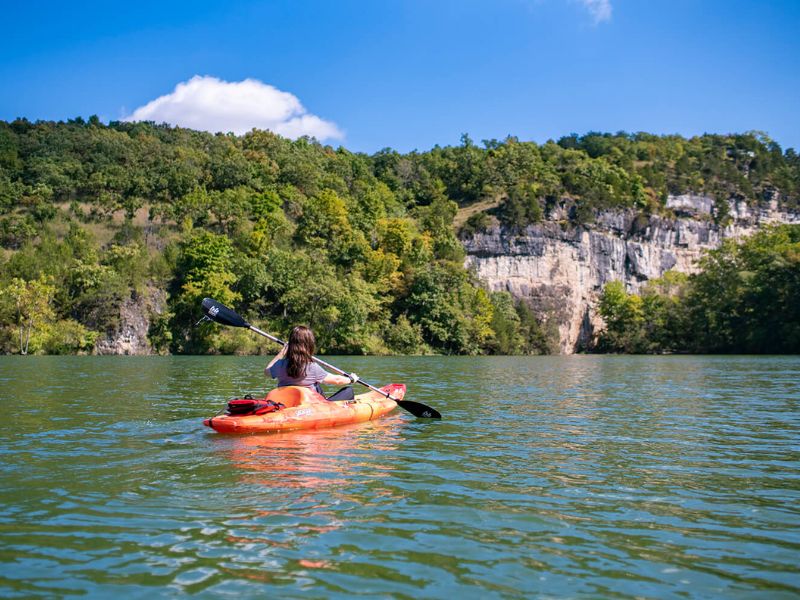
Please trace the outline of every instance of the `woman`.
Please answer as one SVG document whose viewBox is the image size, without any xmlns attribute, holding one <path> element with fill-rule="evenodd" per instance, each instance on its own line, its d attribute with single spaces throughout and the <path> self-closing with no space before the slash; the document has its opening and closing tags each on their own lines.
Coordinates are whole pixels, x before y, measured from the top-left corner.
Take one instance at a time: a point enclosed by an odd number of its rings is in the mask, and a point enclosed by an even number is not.
<svg viewBox="0 0 800 600">
<path fill-rule="evenodd" d="M 328 373 L 312 359 L 315 349 L 315 338 L 313 332 L 306 326 L 297 326 L 291 332 L 288 343 L 284 347 L 272 360 L 265 369 L 265 374 L 277 380 L 277 387 L 290 386 L 302 386 L 307 387 L 318 393 L 322 394 L 320 383 L 335 385 L 348 385 L 358 381 L 358 376 L 354 373 L 347 376 L 336 375 Z"/>
</svg>

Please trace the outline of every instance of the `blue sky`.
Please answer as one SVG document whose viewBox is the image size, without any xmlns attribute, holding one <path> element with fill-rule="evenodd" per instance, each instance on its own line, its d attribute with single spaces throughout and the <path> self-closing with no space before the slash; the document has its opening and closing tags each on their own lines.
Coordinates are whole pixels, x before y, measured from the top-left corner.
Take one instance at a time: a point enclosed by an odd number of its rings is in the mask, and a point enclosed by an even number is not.
<svg viewBox="0 0 800 600">
<path fill-rule="evenodd" d="M 4 35 L 0 37 L 0 118 L 61 119 L 96 114 L 106 121 L 134 115 L 189 117 L 212 128 L 253 122 L 292 135 L 309 131 L 356 151 L 372 152 L 388 146 L 404 151 L 458 143 L 464 131 L 476 140 L 512 136 L 540 142 L 574 132 L 627 130 L 689 135 L 764 130 L 784 147 L 800 147 L 800 52 L 796 49 L 800 22 L 800 1 L 645 0 L 295 0 L 264 2 L 83 2 L 34 2 L 3 2 Z M 147 104 L 164 95 L 170 96 L 157 105 Z M 250 87 L 232 84 L 251 78 Z M 180 103 L 175 88 L 183 83 Z"/>
</svg>

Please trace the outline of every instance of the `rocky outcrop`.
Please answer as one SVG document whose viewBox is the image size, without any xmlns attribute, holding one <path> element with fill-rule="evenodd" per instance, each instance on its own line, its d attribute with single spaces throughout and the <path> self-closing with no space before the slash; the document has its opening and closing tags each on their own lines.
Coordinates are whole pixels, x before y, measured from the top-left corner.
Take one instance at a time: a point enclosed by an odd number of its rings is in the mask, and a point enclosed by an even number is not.
<svg viewBox="0 0 800 600">
<path fill-rule="evenodd" d="M 673 210 L 675 216 L 644 216 L 633 211 L 608 211 L 599 214 L 590 226 L 572 227 L 557 210 L 545 221 L 519 232 L 512 232 L 497 226 L 463 240 L 467 253 L 466 264 L 493 290 L 506 290 L 516 297 L 527 300 L 543 318 L 556 321 L 559 333 L 561 353 L 568 354 L 589 348 L 600 322 L 596 312 L 597 301 L 604 285 L 613 280 L 622 280 L 630 292 L 637 292 L 646 281 L 660 277 L 671 268 L 689 274 L 697 269 L 697 261 L 705 250 L 717 247 L 725 239 L 750 235 L 767 223 L 800 223 L 800 214 L 780 211 L 774 202 L 756 210 L 743 203 L 729 202 L 730 223 L 724 227 L 716 225 L 711 218 L 713 200 L 703 196 L 686 195 L 669 197 L 667 207 Z"/>
<path fill-rule="evenodd" d="M 147 355 L 155 353 L 148 339 L 148 334 L 152 317 L 162 313 L 166 307 L 166 291 L 155 288 L 150 288 L 141 294 L 135 294 L 120 305 L 120 315 L 119 324 L 115 331 L 108 333 L 95 344 L 95 353 L 102 355 Z"/>
</svg>

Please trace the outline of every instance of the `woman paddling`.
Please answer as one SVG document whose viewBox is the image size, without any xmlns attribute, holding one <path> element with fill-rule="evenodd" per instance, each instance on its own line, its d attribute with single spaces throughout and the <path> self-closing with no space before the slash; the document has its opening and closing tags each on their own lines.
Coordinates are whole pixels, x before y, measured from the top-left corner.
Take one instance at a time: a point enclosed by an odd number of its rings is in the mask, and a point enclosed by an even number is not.
<svg viewBox="0 0 800 600">
<path fill-rule="evenodd" d="M 315 351 L 315 337 L 310 328 L 303 326 L 296 326 L 291 332 L 288 342 L 282 349 L 270 362 L 265 369 L 265 374 L 277 380 L 277 387 L 292 386 L 304 386 L 322 395 L 320 383 L 335 385 L 348 385 L 358 381 L 358 377 L 354 372 L 346 376 L 330 374 L 311 359 Z"/>
</svg>

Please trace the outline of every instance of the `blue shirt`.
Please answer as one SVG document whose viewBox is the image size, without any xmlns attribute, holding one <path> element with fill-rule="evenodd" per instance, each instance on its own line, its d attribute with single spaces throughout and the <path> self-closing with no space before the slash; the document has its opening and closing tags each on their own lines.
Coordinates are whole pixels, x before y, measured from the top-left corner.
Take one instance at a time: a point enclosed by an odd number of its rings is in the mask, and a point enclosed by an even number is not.
<svg viewBox="0 0 800 600">
<path fill-rule="evenodd" d="M 316 363 L 312 361 L 307 364 L 304 377 L 298 378 L 294 378 L 290 377 L 287 371 L 287 365 L 288 359 L 284 358 L 275 362 L 270 369 L 270 376 L 277 380 L 278 387 L 291 386 L 304 386 L 318 392 L 318 385 L 329 374 Z"/>
</svg>

